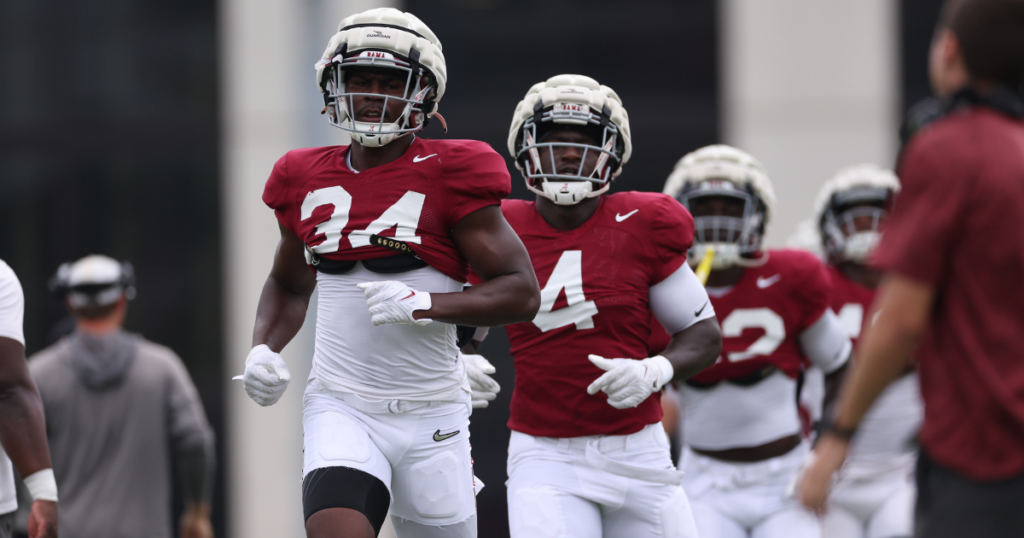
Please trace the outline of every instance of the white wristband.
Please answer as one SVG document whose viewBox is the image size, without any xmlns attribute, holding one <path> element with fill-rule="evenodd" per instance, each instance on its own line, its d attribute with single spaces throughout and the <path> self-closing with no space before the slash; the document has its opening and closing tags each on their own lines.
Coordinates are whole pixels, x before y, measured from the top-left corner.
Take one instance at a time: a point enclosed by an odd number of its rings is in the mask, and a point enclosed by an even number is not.
<svg viewBox="0 0 1024 538">
<path fill-rule="evenodd" d="M 660 355 L 647 359 L 658 366 L 658 375 L 655 390 L 659 390 L 666 384 L 671 381 L 674 376 L 674 368 L 668 359 Z"/>
<path fill-rule="evenodd" d="M 52 468 L 47 468 L 34 473 L 23 480 L 33 500 L 51 501 L 55 502 L 58 500 L 57 493 L 57 486 Z"/>
</svg>

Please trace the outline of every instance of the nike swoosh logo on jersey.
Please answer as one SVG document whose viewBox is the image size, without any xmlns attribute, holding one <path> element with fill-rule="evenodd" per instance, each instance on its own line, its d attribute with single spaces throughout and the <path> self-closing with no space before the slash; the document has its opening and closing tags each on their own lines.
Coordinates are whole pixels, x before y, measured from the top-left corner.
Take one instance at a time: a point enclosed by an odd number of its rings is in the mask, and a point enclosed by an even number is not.
<svg viewBox="0 0 1024 538">
<path fill-rule="evenodd" d="M 402 299 L 401 300 L 403 301 L 412 297 L 415 296 L 415 291 L 411 291 L 410 294 Z"/>
<path fill-rule="evenodd" d="M 455 436 L 460 433 L 460 429 L 449 433 L 441 434 L 439 428 L 433 435 L 433 440 L 436 442 L 440 442 Z"/>
<path fill-rule="evenodd" d="M 759 277 L 757 279 L 756 284 L 759 289 L 764 289 L 769 287 L 773 285 L 778 282 L 781 278 L 781 274 L 777 274 L 769 278 Z"/>
<path fill-rule="evenodd" d="M 706 301 L 702 307 L 694 312 L 694 317 L 699 317 L 703 311 L 709 303 L 709 301 Z"/>
<path fill-rule="evenodd" d="M 428 155 L 424 157 L 421 157 L 418 155 L 413 158 L 413 163 L 418 163 L 426 160 L 432 157 L 437 155 L 437 153 L 429 155 Z"/>
<path fill-rule="evenodd" d="M 639 211 L 639 209 L 636 209 L 624 215 L 616 214 L 615 218 L 617 222 L 621 222 L 629 218 L 633 215 Z"/>
</svg>

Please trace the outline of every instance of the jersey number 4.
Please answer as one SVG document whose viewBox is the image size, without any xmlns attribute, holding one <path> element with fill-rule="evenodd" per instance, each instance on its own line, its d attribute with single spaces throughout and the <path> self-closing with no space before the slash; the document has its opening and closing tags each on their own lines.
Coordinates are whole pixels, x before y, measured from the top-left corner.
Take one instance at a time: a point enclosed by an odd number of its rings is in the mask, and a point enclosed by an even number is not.
<svg viewBox="0 0 1024 538">
<path fill-rule="evenodd" d="M 349 233 L 348 238 L 352 249 L 371 245 L 369 237 L 394 227 L 396 230 L 394 238 L 403 242 L 421 244 L 421 239 L 416 233 L 426 195 L 412 191 L 408 191 L 379 217 L 362 230 L 355 230 Z M 309 192 L 301 205 L 301 221 L 309 219 L 316 208 L 332 204 L 334 208 L 330 219 L 316 226 L 316 234 L 325 234 L 325 241 L 311 248 L 315 253 L 321 255 L 339 251 L 344 228 L 348 225 L 353 199 L 350 193 L 340 186 L 333 186 Z"/>
<path fill-rule="evenodd" d="M 582 253 L 578 249 L 563 252 L 545 286 L 541 291 L 541 306 L 533 322 L 543 333 L 554 329 L 574 324 L 577 329 L 594 329 L 593 316 L 597 314 L 598 310 L 594 302 L 586 300 L 583 290 L 582 263 Z M 564 288 L 569 306 L 555 311 L 552 310 L 557 299 Z"/>
</svg>

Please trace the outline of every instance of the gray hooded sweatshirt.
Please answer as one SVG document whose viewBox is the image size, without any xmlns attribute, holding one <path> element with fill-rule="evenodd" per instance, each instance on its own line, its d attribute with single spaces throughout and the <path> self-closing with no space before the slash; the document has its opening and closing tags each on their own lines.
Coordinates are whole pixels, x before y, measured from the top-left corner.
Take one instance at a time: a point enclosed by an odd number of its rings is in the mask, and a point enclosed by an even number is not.
<svg viewBox="0 0 1024 538">
<path fill-rule="evenodd" d="M 59 526 L 62 538 L 171 538 L 171 456 L 176 457 L 189 500 L 207 502 L 212 488 L 214 437 L 196 390 L 181 360 L 169 349 L 122 330 L 99 338 L 75 332 L 29 359 L 29 368 L 44 402 L 48 438 L 60 497 Z"/>
</svg>

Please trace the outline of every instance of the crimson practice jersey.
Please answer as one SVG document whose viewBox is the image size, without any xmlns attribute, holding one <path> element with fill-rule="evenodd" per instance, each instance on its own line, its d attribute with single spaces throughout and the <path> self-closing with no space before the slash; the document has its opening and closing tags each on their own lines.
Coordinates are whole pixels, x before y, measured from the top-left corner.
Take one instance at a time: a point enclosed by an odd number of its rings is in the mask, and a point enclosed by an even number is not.
<svg viewBox="0 0 1024 538">
<path fill-rule="evenodd" d="M 864 317 L 868 314 L 875 297 L 876 291 L 861 285 L 846 277 L 839 269 L 829 265 L 827 269 L 832 287 L 832 297 L 831 306 L 842 324 L 845 331 L 855 346 L 864 327 L 866 326 Z"/>
<path fill-rule="evenodd" d="M 617 410 L 608 405 L 606 394 L 587 395 L 587 386 L 604 373 L 587 359 L 589 353 L 611 358 L 648 358 L 647 341 L 650 334 L 649 288 L 665 279 L 684 264 L 693 236 L 693 219 L 673 197 L 652 193 L 626 192 L 602 196 L 598 209 L 587 222 L 575 230 L 561 231 L 550 227 L 539 214 L 533 201 L 509 200 L 502 203 L 503 214 L 527 247 L 542 290 L 541 308 L 534 321 L 507 326 L 516 372 L 516 382 L 511 405 L 510 429 L 536 436 L 559 437 L 630 434 L 660 420 L 662 413 L 657 393 L 633 409 Z"/>
<path fill-rule="evenodd" d="M 406 243 L 425 262 L 454 279 L 465 283 L 469 265 L 456 248 L 450 232 L 463 217 L 485 206 L 498 204 L 511 190 L 510 178 L 504 160 L 485 143 L 466 140 L 424 140 L 417 138 L 401 158 L 391 163 L 359 172 L 352 171 L 346 164 L 347 145 L 291 150 L 277 162 L 266 184 L 263 200 L 274 212 L 281 223 L 321 257 L 337 260 L 364 260 L 394 255 L 395 251 L 371 243 L 371 236 L 393 237 Z"/>
<path fill-rule="evenodd" d="M 797 377 L 806 360 L 797 337 L 821 317 L 830 306 L 830 279 L 823 264 L 810 253 L 796 250 L 771 250 L 766 253 L 768 259 L 763 265 L 746 269 L 740 281 L 724 295 L 719 295 L 709 288 L 712 303 L 721 327 L 723 338 L 722 354 L 715 364 L 692 378 L 697 383 L 710 383 L 749 375 L 771 363 L 791 378 Z M 665 331 L 656 325 L 658 333 L 651 341 L 651 349 L 664 348 L 668 341 Z"/>
</svg>

